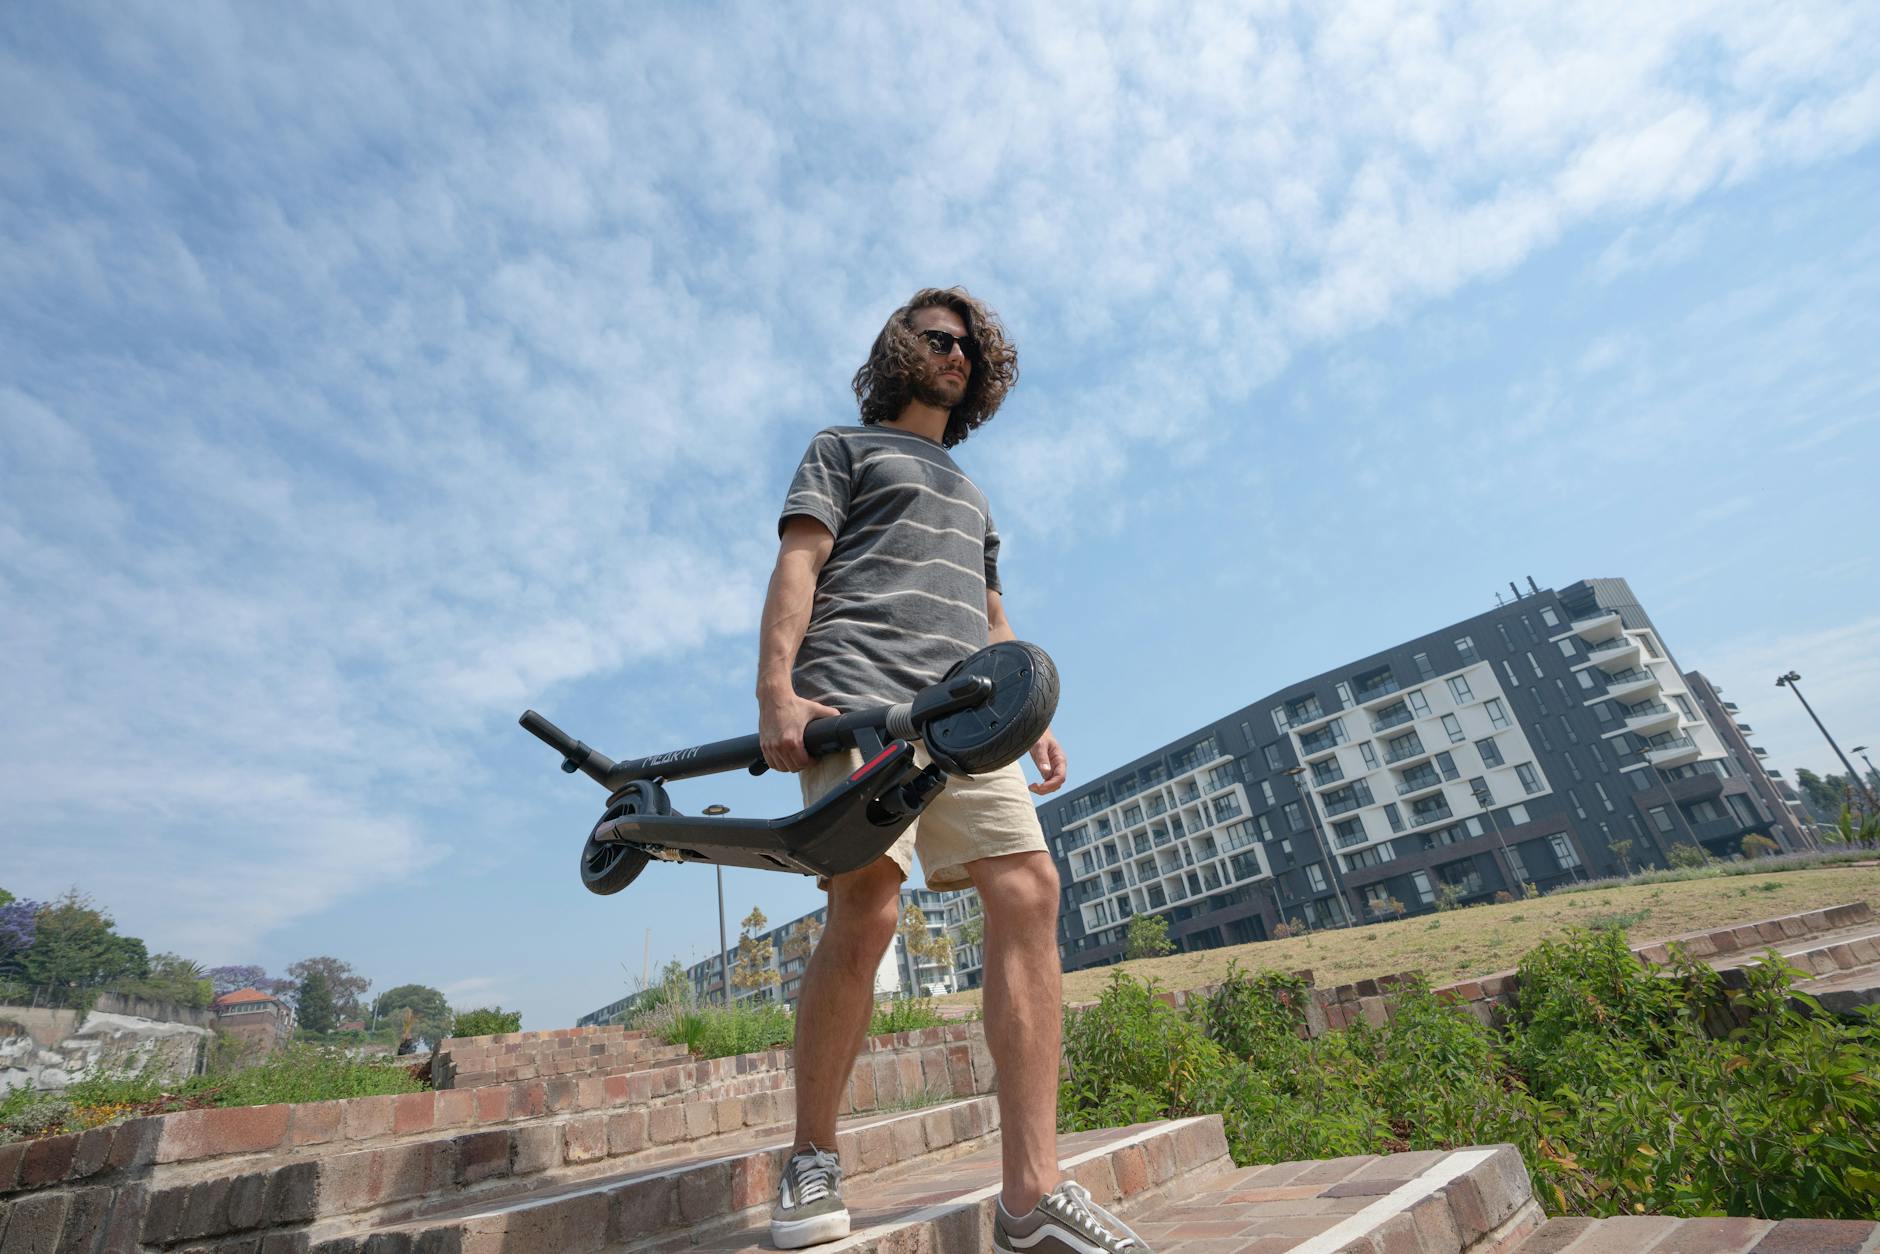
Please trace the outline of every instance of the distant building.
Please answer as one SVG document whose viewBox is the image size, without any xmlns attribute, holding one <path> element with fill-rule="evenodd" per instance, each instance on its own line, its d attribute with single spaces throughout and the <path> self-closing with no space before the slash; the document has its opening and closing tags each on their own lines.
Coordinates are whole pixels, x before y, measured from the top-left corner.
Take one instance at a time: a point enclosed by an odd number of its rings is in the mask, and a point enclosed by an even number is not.
<svg viewBox="0 0 1880 1254">
<path fill-rule="evenodd" d="M 1670 845 L 1691 842 L 1722 856 L 1738 853 L 1744 835 L 1777 831 L 1782 811 L 1765 802 L 1701 709 L 1666 643 L 1623 579 L 1588 579 L 1556 591 L 1530 586 L 1496 608 L 1286 687 L 1040 806 L 1038 811 L 1061 876 L 1060 947 L 1067 971 L 1119 960 L 1132 915 L 1161 913 L 1184 951 L 1267 939 L 1278 925 L 1326 927 L 1473 902 L 1666 862 Z"/>
<path fill-rule="evenodd" d="M 952 963 L 911 955 L 899 930 L 877 969 L 874 990 L 877 997 L 890 997 L 909 991 L 922 995 L 935 995 L 978 985 L 980 946 L 954 941 Z M 800 996 L 801 984 L 814 944 L 827 920 L 826 906 L 770 929 L 756 939 L 772 942 L 768 982 L 753 988 L 731 988 L 732 1001 L 794 1005 Z M 904 886 L 899 902 L 903 917 L 909 905 L 918 905 L 927 921 L 928 935 L 954 938 L 969 918 L 977 915 L 978 894 L 970 892 L 939 893 Z M 685 970 L 694 998 L 701 1004 L 718 1004 L 724 1000 L 724 965 L 721 956 L 715 953 Z M 580 1017 L 578 1027 L 623 1021 L 652 990 L 639 990 Z M 738 950 L 733 940 L 729 957 L 735 972 Z"/>
<path fill-rule="evenodd" d="M 225 1034 L 255 1045 L 261 1054 L 270 1053 L 291 1039 L 295 1022 L 293 1008 L 277 996 L 251 988 L 244 988 L 219 996 L 213 1003 L 216 1027 Z"/>
</svg>

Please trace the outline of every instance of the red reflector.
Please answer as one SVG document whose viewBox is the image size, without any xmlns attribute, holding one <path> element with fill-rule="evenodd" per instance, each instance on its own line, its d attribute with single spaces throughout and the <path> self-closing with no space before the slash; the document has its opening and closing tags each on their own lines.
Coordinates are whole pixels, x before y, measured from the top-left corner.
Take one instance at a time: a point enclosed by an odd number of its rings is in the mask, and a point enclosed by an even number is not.
<svg viewBox="0 0 1880 1254">
<path fill-rule="evenodd" d="M 857 770 L 849 778 L 849 782 L 855 782 L 867 774 L 883 761 L 893 755 L 901 747 L 898 741 L 885 748 L 872 759 Z"/>
</svg>

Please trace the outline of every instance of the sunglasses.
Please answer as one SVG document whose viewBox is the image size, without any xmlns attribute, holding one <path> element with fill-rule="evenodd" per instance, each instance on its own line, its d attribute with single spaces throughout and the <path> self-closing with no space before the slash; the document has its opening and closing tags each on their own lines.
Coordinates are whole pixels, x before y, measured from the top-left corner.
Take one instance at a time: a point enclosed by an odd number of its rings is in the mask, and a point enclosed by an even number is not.
<svg viewBox="0 0 1880 1254">
<path fill-rule="evenodd" d="M 934 354 L 944 357 L 948 356 L 957 343 L 966 359 L 976 361 L 979 354 L 979 341 L 970 334 L 957 336 L 943 330 L 929 329 L 917 333 L 925 338 L 930 349 Z"/>
</svg>

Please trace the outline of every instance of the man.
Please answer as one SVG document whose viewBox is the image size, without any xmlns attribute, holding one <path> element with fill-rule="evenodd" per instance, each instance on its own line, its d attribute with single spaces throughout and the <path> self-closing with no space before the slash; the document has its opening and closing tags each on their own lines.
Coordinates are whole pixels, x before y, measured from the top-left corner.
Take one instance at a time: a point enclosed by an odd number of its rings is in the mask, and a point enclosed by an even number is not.
<svg viewBox="0 0 1880 1254">
<path fill-rule="evenodd" d="M 807 722 L 848 709 L 904 701 L 977 648 L 1015 635 L 1003 611 L 997 562 L 1000 541 L 985 497 L 946 452 L 993 416 L 1016 379 L 1016 353 L 986 306 L 957 289 L 923 289 L 889 318 L 853 381 L 862 425 L 824 429 L 813 439 L 793 479 L 780 519 L 781 547 L 763 611 L 757 693 L 763 754 L 771 768 L 799 773 L 805 800 L 820 795 L 859 763 L 858 753 L 811 760 L 801 740 Z M 976 888 L 984 908 L 986 1039 L 998 1073 L 1004 1175 L 994 1243 L 1039 1254 L 1141 1249 L 1140 1242 L 1074 1183 L 1059 1181 L 1055 1133 L 1061 1026 L 1060 967 L 1056 945 L 1059 882 L 1018 763 L 1004 770 L 949 785 L 888 853 L 866 868 L 828 880 L 829 919 L 804 977 L 796 1030 L 797 1139 L 781 1183 L 770 1231 L 779 1248 L 799 1248 L 849 1235 L 835 1140 L 838 1107 L 872 1012 L 874 974 L 897 928 L 900 887 L 917 852 L 930 889 Z M 1049 729 L 1030 750 L 1042 778 L 1030 791 L 1054 793 L 1066 779 L 1065 754 Z"/>
</svg>

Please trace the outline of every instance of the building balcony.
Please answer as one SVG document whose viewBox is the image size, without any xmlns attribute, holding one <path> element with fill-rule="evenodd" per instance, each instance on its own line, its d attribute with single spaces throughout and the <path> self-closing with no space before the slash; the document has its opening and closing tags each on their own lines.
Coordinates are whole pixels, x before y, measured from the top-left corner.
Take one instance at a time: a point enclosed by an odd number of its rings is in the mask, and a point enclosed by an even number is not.
<svg viewBox="0 0 1880 1254">
<path fill-rule="evenodd" d="M 1648 668 L 1634 668 L 1607 676 L 1606 696 L 1629 704 L 1657 696 L 1662 690 L 1662 684 L 1655 672 Z"/>
<path fill-rule="evenodd" d="M 1327 721 L 1341 711 L 1337 709 L 1325 709 L 1315 700 L 1295 711 L 1290 706 L 1284 707 L 1286 719 L 1286 730 L 1300 732 L 1307 730 Z"/>
<path fill-rule="evenodd" d="M 1383 760 L 1388 765 L 1393 765 L 1432 755 L 1432 751 L 1422 744 L 1419 738 L 1414 738 L 1412 742 L 1392 750 L 1386 754 Z"/>
<path fill-rule="evenodd" d="M 1441 776 L 1432 772 L 1428 775 L 1405 779 L 1397 784 L 1396 790 L 1398 797 L 1411 797 L 1440 788 L 1444 781 Z"/>
<path fill-rule="evenodd" d="M 1668 737 L 1648 744 L 1645 750 L 1645 759 L 1655 767 L 1663 768 L 1679 765 L 1696 760 L 1701 752 L 1695 741 L 1688 734 Z"/>
<path fill-rule="evenodd" d="M 1344 772 L 1336 759 L 1328 759 L 1314 763 L 1312 770 L 1312 776 L 1315 787 L 1321 790 L 1337 785 L 1345 780 Z"/>
<path fill-rule="evenodd" d="M 1622 633 L 1623 626 L 1619 613 L 1608 610 L 1588 617 L 1571 621 L 1569 625 L 1571 632 L 1584 641 L 1590 642 L 1610 639 Z"/>
<path fill-rule="evenodd" d="M 1636 637 L 1621 636 L 1586 645 L 1587 661 L 1580 666 L 1591 664 L 1610 674 L 1642 665 L 1645 657 L 1643 649 Z"/>
<path fill-rule="evenodd" d="M 1406 703 L 1395 706 L 1387 709 L 1374 718 L 1370 725 L 1374 733 L 1385 731 L 1414 721 L 1415 716 Z"/>
<path fill-rule="evenodd" d="M 1661 701 L 1647 701 L 1627 707 L 1624 722 L 1624 730 L 1648 738 L 1652 735 L 1677 728 L 1679 721 L 1679 712 Z"/>
<path fill-rule="evenodd" d="M 1354 702 L 1361 707 L 1366 707 L 1374 703 L 1382 701 L 1394 694 L 1403 690 L 1403 686 L 1394 675 L 1385 678 L 1370 686 L 1358 689 L 1354 693 Z"/>
<path fill-rule="evenodd" d="M 1323 755 L 1337 748 L 1345 739 L 1330 727 L 1298 737 L 1298 748 L 1302 759 Z"/>
<path fill-rule="evenodd" d="M 1766 759 L 1768 755 L 1766 748 L 1759 746 L 1750 746 L 1751 752 L 1759 759 Z"/>
<path fill-rule="evenodd" d="M 1445 801 L 1441 806 L 1419 812 L 1413 812 L 1409 817 L 1409 825 L 1413 828 L 1418 828 L 1455 817 L 1452 810 Z"/>
</svg>

